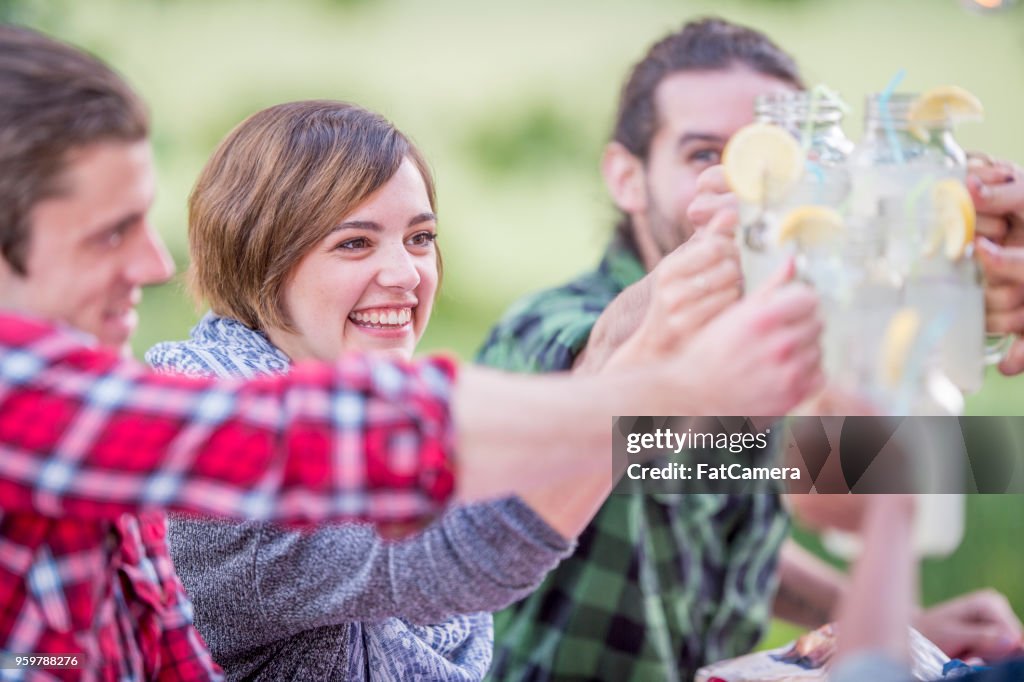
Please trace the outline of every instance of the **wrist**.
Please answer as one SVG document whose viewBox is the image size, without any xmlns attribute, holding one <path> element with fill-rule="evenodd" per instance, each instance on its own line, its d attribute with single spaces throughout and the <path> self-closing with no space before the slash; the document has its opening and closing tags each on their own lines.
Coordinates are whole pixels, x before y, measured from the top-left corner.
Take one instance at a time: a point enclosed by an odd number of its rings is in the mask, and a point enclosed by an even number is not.
<svg viewBox="0 0 1024 682">
<path fill-rule="evenodd" d="M 865 515 L 865 524 L 875 523 L 885 525 L 910 525 L 915 518 L 917 503 L 916 496 L 912 494 L 878 494 L 868 503 Z"/>
</svg>

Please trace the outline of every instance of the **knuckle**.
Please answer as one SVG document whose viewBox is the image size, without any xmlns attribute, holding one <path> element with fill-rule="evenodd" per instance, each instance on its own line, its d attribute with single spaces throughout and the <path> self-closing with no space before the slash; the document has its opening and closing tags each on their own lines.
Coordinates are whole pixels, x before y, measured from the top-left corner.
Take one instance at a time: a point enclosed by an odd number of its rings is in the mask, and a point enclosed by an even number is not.
<svg viewBox="0 0 1024 682">
<path fill-rule="evenodd" d="M 986 302 L 986 310 L 989 312 L 997 312 L 1007 309 L 1007 295 L 1005 289 L 1001 288 L 993 288 L 987 291 L 985 296 Z"/>
<path fill-rule="evenodd" d="M 803 370 L 798 367 L 790 366 L 783 372 L 783 386 L 786 394 L 793 400 L 797 400 L 801 392 L 801 387 L 805 374 Z"/>
<path fill-rule="evenodd" d="M 740 272 L 740 254 L 739 249 L 734 240 L 728 238 L 723 235 L 719 235 L 720 253 L 726 260 L 730 268 L 729 272 L 738 275 Z"/>
<path fill-rule="evenodd" d="M 763 310 L 757 310 L 750 316 L 749 323 L 750 328 L 754 333 L 763 334 L 768 333 L 774 325 L 774 319 L 772 315 Z"/>
<path fill-rule="evenodd" d="M 696 184 L 698 191 L 710 190 L 718 187 L 724 178 L 721 166 L 714 166 L 705 170 L 698 175 Z"/>
<path fill-rule="evenodd" d="M 1016 325 L 1012 319 L 1006 315 L 996 315 L 992 317 L 990 325 L 990 331 L 994 333 L 1015 333 Z"/>
<path fill-rule="evenodd" d="M 771 358 L 777 362 L 783 363 L 790 359 L 792 356 L 796 346 L 796 342 L 791 338 L 787 338 L 777 343 L 771 352 Z"/>
<path fill-rule="evenodd" d="M 1008 606 L 1009 602 L 1005 595 L 996 589 L 989 587 L 984 589 L 982 593 L 986 600 L 987 600 L 994 606 Z"/>
<path fill-rule="evenodd" d="M 806 368 L 810 371 L 818 371 L 821 366 L 822 354 L 820 346 L 817 343 L 811 346 L 807 355 Z"/>
<path fill-rule="evenodd" d="M 703 205 L 703 197 L 699 196 L 693 200 L 687 209 L 686 212 L 687 217 L 692 221 L 698 223 L 702 223 L 705 216 L 706 211 Z"/>
</svg>

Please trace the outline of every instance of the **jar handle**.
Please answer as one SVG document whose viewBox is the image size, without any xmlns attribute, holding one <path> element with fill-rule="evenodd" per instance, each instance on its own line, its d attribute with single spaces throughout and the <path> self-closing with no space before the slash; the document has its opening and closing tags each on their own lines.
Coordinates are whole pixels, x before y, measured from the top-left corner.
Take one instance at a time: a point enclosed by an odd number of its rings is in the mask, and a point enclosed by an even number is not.
<svg viewBox="0 0 1024 682">
<path fill-rule="evenodd" d="M 987 334 L 986 338 L 984 359 L 986 366 L 996 365 L 1005 358 L 1011 346 L 1016 338 L 1016 335 L 1010 334 Z"/>
</svg>

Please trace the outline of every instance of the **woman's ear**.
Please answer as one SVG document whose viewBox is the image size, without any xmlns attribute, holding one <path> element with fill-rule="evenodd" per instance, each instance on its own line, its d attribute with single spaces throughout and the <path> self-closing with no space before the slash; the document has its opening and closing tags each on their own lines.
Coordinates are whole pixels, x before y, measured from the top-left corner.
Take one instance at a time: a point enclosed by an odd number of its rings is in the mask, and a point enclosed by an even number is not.
<svg viewBox="0 0 1024 682">
<path fill-rule="evenodd" d="M 646 211 L 647 195 L 643 162 L 621 144 L 613 141 L 606 146 L 601 163 L 601 171 L 608 190 L 616 206 L 626 214 L 631 215 Z"/>
</svg>

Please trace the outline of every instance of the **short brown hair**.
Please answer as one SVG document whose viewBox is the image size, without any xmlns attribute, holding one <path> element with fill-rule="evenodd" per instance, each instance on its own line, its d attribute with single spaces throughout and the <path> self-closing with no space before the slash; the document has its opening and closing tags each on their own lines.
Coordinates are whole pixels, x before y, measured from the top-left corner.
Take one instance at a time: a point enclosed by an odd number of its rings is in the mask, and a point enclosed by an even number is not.
<svg viewBox="0 0 1024 682">
<path fill-rule="evenodd" d="M 190 282 L 194 295 L 207 301 L 215 314 L 232 317 L 254 329 L 273 327 L 294 331 L 284 303 L 283 290 L 299 261 L 331 232 L 337 221 L 390 180 L 406 157 L 414 163 L 423 177 L 432 209 L 436 209 L 434 184 L 428 165 L 413 144 L 384 117 L 354 105 L 338 101 L 316 100 L 287 103 L 267 108 L 247 118 L 226 136 L 204 168 L 189 199 Z"/>
<path fill-rule="evenodd" d="M 803 83 L 794 60 L 763 33 L 716 18 L 706 18 L 686 23 L 680 31 L 672 33 L 653 45 L 640 62 L 634 66 L 621 92 L 613 135 L 614 139 L 639 158 L 646 160 L 652 138 L 657 130 L 658 120 L 654 95 L 659 84 L 666 78 L 678 72 L 724 70 L 734 66 L 745 66 L 759 73 L 773 77 L 803 89 Z"/>
<path fill-rule="evenodd" d="M 0 197 L 0 254 L 17 274 L 27 275 L 25 261 L 31 236 L 29 218 L 32 209 L 39 201 L 59 195 L 66 190 L 61 181 L 69 154 L 87 145 L 108 140 L 134 142 L 147 138 L 149 126 L 148 112 L 143 102 L 117 73 L 91 55 L 26 28 L 0 24 Z"/>
<path fill-rule="evenodd" d="M 659 126 L 659 113 L 656 106 L 655 93 L 661 82 L 677 72 L 725 70 L 735 66 L 743 66 L 803 89 L 803 83 L 794 59 L 761 32 L 720 19 L 711 17 L 688 22 L 678 31 L 672 33 L 653 45 L 632 70 L 621 92 L 612 138 L 645 163 L 650 151 L 650 144 Z M 621 237 L 632 239 L 628 216 L 624 215 L 617 228 Z"/>
</svg>

